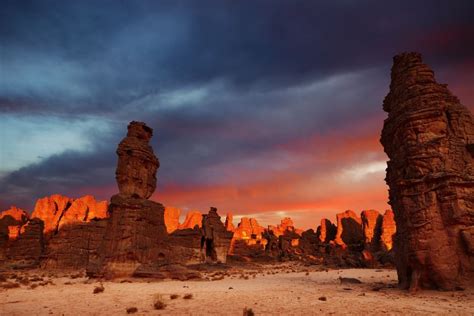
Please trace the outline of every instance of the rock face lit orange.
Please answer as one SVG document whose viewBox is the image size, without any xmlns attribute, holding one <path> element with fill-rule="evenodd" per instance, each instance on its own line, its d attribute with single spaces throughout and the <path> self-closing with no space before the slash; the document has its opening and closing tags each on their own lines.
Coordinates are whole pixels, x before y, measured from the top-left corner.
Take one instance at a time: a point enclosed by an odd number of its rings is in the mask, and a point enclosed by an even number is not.
<svg viewBox="0 0 474 316">
<path fill-rule="evenodd" d="M 169 206 L 165 207 L 164 215 L 164 219 L 167 230 L 168 233 L 172 233 L 174 231 L 179 228 L 179 219 L 181 211 L 179 208 L 173 207 L 167 207 Z"/>
<path fill-rule="evenodd" d="M 382 130 L 381 142 L 389 158 L 386 180 L 389 187 L 389 199 L 394 212 L 397 226 L 394 245 L 399 283 L 402 288 L 428 288 L 451 289 L 461 285 L 464 280 L 473 280 L 473 253 L 465 245 L 473 243 L 474 218 L 473 214 L 474 206 L 474 123 L 473 116 L 447 88 L 447 86 L 436 82 L 433 71 L 423 62 L 420 53 L 404 53 L 394 57 L 391 78 L 390 90 L 383 103 L 383 109 L 389 113 Z"/>
</svg>

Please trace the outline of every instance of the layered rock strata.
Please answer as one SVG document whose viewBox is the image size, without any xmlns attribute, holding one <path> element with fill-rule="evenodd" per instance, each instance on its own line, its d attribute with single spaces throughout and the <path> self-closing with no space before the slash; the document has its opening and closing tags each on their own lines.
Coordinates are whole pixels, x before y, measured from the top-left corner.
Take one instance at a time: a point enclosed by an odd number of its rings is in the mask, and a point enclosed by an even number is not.
<svg viewBox="0 0 474 316">
<path fill-rule="evenodd" d="M 389 113 L 382 130 L 381 142 L 389 158 L 386 179 L 389 189 L 389 200 L 394 212 L 397 228 L 394 241 L 394 247 L 400 287 L 414 289 L 423 288 L 454 289 L 465 281 L 473 278 L 474 261 L 468 245 L 472 243 L 472 231 L 474 224 L 474 117 L 447 88 L 447 85 L 437 83 L 432 70 L 423 62 L 420 53 L 404 53 L 394 57 L 391 78 L 390 90 L 383 103 L 383 109 Z"/>
</svg>

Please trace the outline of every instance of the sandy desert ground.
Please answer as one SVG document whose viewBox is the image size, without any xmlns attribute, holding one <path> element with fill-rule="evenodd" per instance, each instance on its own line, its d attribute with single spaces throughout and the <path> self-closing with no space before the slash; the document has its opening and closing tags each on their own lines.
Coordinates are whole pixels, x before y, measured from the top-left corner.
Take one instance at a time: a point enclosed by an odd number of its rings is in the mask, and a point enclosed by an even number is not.
<svg viewBox="0 0 474 316">
<path fill-rule="evenodd" d="M 297 267 L 285 264 L 262 268 L 248 269 L 231 268 L 231 270 L 207 272 L 204 280 L 184 281 L 171 280 L 167 281 L 127 279 L 108 281 L 90 280 L 77 274 L 54 275 L 38 271 L 30 271 L 20 287 L 0 290 L 0 315 L 125 315 L 127 308 L 136 307 L 135 315 L 243 315 L 243 308 L 251 308 L 255 315 L 398 315 L 426 315 L 430 314 L 447 315 L 474 315 L 474 288 L 453 292 L 425 291 L 412 294 L 396 289 L 396 271 L 387 269 L 359 269 L 327 270 L 315 267 Z M 164 309 L 156 310 L 153 305 L 157 298 L 167 305 Z M 362 283 L 351 283 L 344 279 L 342 284 L 340 278 L 358 278 Z M 104 288 L 103 292 L 93 294 L 94 289 L 102 284 Z M 192 294 L 192 298 L 184 299 L 185 294 Z M 15 277 L 11 272 L 6 277 Z M 17 279 L 22 279 L 22 275 L 16 275 Z M 17 281 L 9 279 L 10 284 Z M 172 294 L 179 297 L 171 299 Z"/>
</svg>

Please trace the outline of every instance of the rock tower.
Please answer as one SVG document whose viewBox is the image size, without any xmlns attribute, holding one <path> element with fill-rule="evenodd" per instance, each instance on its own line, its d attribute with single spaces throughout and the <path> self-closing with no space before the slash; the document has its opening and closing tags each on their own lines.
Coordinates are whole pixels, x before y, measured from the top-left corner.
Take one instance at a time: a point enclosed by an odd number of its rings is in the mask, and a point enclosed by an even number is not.
<svg viewBox="0 0 474 316">
<path fill-rule="evenodd" d="M 423 62 L 420 53 L 404 53 L 394 57 L 391 78 L 390 90 L 383 103 L 383 109 L 389 113 L 382 130 L 381 142 L 389 158 L 386 179 L 389 189 L 389 202 L 393 209 L 397 228 L 394 241 L 394 247 L 400 287 L 415 290 L 419 288 L 434 288 L 450 290 L 462 285 L 463 281 L 472 280 L 474 265 L 474 249 L 468 245 L 473 245 L 474 225 L 474 123 L 473 116 L 447 88 L 447 85 L 437 83 L 432 70 Z"/>
</svg>

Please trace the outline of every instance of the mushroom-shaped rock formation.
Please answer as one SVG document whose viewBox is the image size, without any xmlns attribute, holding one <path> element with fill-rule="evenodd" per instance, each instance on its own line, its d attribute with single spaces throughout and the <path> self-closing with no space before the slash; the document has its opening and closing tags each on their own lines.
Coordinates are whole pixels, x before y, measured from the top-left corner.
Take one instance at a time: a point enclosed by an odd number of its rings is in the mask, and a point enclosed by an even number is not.
<svg viewBox="0 0 474 316">
<path fill-rule="evenodd" d="M 466 245 L 472 242 L 472 235 L 463 232 L 471 231 L 474 225 L 474 120 L 472 115 L 448 89 L 446 85 L 437 83 L 432 70 L 423 62 L 420 53 L 403 53 L 394 57 L 391 78 L 390 90 L 383 103 L 383 109 L 389 113 L 382 130 L 381 142 L 389 158 L 386 179 L 389 189 L 389 202 L 393 209 L 397 227 L 394 242 L 395 257 L 400 287 L 414 289 L 423 288 L 454 289 L 466 280 L 473 280 L 474 260 Z"/>
<path fill-rule="evenodd" d="M 153 134 L 153 130 L 144 123 L 133 121 L 128 126 L 128 131 L 127 135 L 120 143 L 117 149 L 118 161 L 116 172 L 116 178 L 120 193 L 124 196 L 128 196 L 138 198 L 148 199 L 156 189 L 156 173 L 159 166 L 159 160 L 154 154 L 152 147 L 148 144 Z"/>
<path fill-rule="evenodd" d="M 168 236 L 164 220 L 164 206 L 158 203 L 146 199 L 152 195 L 156 186 L 156 173 L 158 166 L 158 161 L 148 143 L 152 135 L 152 129 L 140 122 L 130 122 L 127 136 L 119 145 L 117 150 L 118 160 L 116 177 L 120 192 L 119 194 L 112 196 L 108 211 L 110 217 L 107 222 L 103 240 L 99 248 L 99 257 L 94 262 L 90 262 L 87 270 L 89 275 L 103 275 L 112 277 L 119 276 L 131 276 L 144 267 L 159 261 L 165 254 L 161 252 L 163 242 Z"/>
</svg>

